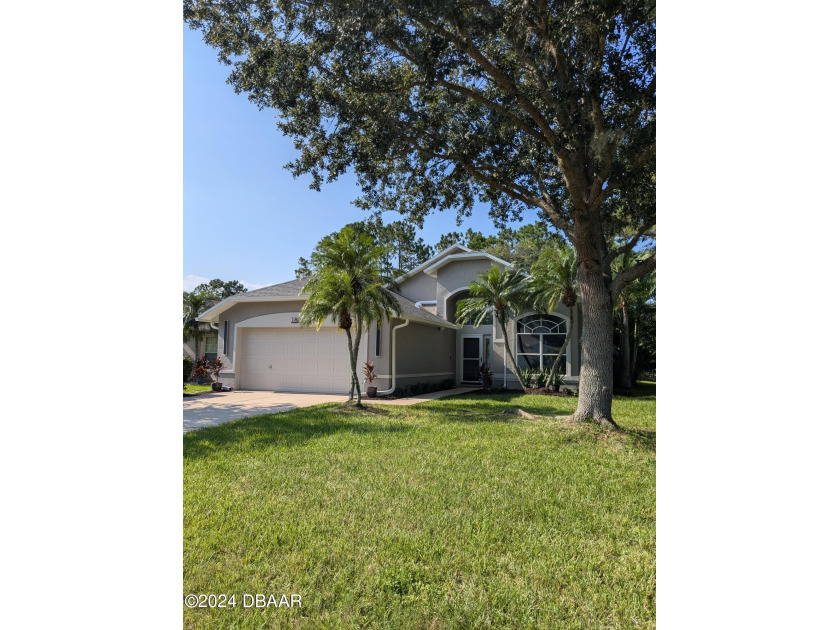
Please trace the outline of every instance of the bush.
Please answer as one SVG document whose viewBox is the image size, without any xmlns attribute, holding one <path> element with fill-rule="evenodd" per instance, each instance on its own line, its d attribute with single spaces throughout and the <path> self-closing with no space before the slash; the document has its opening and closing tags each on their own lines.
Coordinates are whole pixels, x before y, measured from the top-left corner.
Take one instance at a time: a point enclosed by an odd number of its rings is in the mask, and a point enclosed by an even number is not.
<svg viewBox="0 0 840 630">
<path fill-rule="evenodd" d="M 183 356 L 183 382 L 186 383 L 190 378 L 192 374 L 193 370 L 193 359 L 188 356 Z"/>
<path fill-rule="evenodd" d="M 494 374 L 486 363 L 482 361 L 479 365 L 478 371 L 478 375 L 481 382 L 482 388 L 484 391 L 488 391 L 492 385 L 492 378 Z"/>
<path fill-rule="evenodd" d="M 210 367 L 210 362 L 206 357 L 202 356 L 196 363 L 193 374 L 196 378 L 198 382 L 207 378 Z"/>
</svg>

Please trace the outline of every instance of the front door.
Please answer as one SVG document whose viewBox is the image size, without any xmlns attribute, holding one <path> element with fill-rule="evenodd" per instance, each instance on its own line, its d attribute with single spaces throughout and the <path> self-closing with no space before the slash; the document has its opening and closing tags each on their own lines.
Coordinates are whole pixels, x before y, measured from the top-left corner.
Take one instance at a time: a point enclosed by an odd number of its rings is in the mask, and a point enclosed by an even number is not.
<svg viewBox="0 0 840 630">
<path fill-rule="evenodd" d="M 466 336 L 462 336 L 462 381 L 475 383 L 480 382 L 478 371 L 479 365 L 482 359 L 481 344 L 481 335 L 476 335 Z"/>
</svg>

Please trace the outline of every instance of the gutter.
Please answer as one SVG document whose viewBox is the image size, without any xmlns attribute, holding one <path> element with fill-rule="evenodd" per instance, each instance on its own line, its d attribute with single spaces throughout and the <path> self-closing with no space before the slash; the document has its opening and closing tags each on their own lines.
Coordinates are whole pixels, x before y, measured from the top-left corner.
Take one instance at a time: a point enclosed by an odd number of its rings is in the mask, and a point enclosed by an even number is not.
<svg viewBox="0 0 840 630">
<path fill-rule="evenodd" d="M 391 345 L 390 349 L 392 370 L 391 371 L 392 384 L 389 389 L 377 393 L 377 395 L 392 395 L 396 388 L 396 380 L 397 376 L 396 371 L 396 353 L 395 334 L 397 329 L 402 328 L 409 325 L 409 319 L 405 318 L 403 323 L 391 328 Z"/>
</svg>

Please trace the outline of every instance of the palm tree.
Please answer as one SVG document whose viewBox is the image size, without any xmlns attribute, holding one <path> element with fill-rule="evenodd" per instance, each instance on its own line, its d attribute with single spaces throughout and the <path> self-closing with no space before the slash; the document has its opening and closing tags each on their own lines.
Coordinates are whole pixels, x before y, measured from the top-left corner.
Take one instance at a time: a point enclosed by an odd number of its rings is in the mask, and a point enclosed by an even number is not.
<svg viewBox="0 0 840 630">
<path fill-rule="evenodd" d="M 368 327 L 374 322 L 380 325 L 386 317 L 399 315 L 401 311 L 395 296 L 385 288 L 394 282 L 384 274 L 381 262 L 388 248 L 375 246 L 372 237 L 349 226 L 321 240 L 311 258 L 313 274 L 300 292 L 310 294 L 301 310 L 300 321 L 302 326 L 316 325 L 319 330 L 325 319 L 332 318 L 347 335 L 351 375 L 348 403 L 354 401 L 354 390 L 358 397 L 356 406 L 361 407 L 361 389 L 357 373 L 358 353 L 362 329 Z M 350 331 L 355 327 L 355 338 Z"/>
<path fill-rule="evenodd" d="M 574 314 L 577 303 L 577 259 L 572 248 L 564 244 L 557 246 L 550 246 L 543 250 L 531 268 L 529 283 L 530 294 L 536 306 L 546 311 L 554 310 L 559 303 L 563 303 L 569 311 L 569 320 L 565 340 L 551 369 L 547 383 L 553 383 L 560 363 L 560 358 L 565 352 L 574 331 Z"/>
<path fill-rule="evenodd" d="M 619 386 L 625 389 L 630 389 L 633 385 L 635 371 L 636 355 L 638 351 L 638 342 L 635 331 L 638 325 L 638 315 L 643 309 L 645 304 L 655 299 L 656 280 L 654 272 L 636 280 L 625 286 L 615 304 L 616 311 L 621 312 L 618 321 L 620 332 L 620 341 L 621 371 L 619 375 Z M 640 252 L 630 251 L 617 256 L 612 263 L 613 272 L 618 273 L 633 266 L 651 255 L 649 251 Z"/>
<path fill-rule="evenodd" d="M 189 292 L 183 291 L 183 339 L 185 343 L 192 339 L 196 340 L 206 331 L 200 322 L 196 321 L 197 317 L 208 308 L 210 302 L 214 300 L 212 294 L 205 292 Z"/>
<path fill-rule="evenodd" d="M 470 297 L 461 301 L 456 314 L 456 321 L 462 325 L 469 323 L 478 325 L 491 309 L 502 328 L 505 348 L 520 386 L 525 390 L 525 386 L 518 366 L 511 350 L 508 335 L 507 325 L 511 318 L 526 307 L 528 299 L 527 284 L 527 276 L 520 270 L 508 268 L 503 271 L 496 264 L 485 272 L 478 274 L 477 279 L 470 283 L 469 288 Z"/>
</svg>

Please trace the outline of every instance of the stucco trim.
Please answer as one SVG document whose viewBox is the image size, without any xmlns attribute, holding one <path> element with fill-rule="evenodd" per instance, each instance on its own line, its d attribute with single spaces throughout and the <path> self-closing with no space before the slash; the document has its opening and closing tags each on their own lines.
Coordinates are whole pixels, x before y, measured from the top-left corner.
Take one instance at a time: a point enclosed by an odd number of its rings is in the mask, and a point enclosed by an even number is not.
<svg viewBox="0 0 840 630">
<path fill-rule="evenodd" d="M 210 322 L 215 322 L 220 314 L 232 307 L 237 303 L 248 302 L 274 302 L 305 301 L 309 295 L 291 296 L 244 296 L 233 296 L 226 298 L 203 313 L 196 318 L 197 321 Z"/>
</svg>

